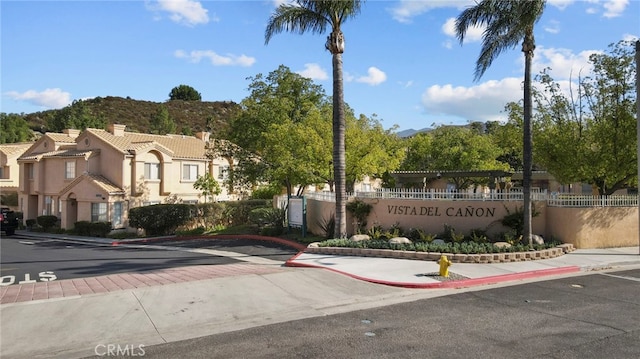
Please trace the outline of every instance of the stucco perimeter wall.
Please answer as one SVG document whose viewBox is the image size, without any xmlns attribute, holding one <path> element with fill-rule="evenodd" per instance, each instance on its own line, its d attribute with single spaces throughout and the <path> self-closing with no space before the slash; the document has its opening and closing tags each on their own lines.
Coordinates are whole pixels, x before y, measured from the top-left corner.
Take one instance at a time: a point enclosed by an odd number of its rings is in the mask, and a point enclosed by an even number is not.
<svg viewBox="0 0 640 359">
<path fill-rule="evenodd" d="M 548 207 L 546 211 L 546 220 L 547 232 L 563 242 L 572 244 L 577 248 L 608 248 L 634 246 L 638 246 L 638 207 L 609 207 L 575 208 Z"/>
<path fill-rule="evenodd" d="M 457 233 L 469 234 L 471 230 L 478 229 L 485 230 L 490 236 L 510 230 L 501 225 L 500 221 L 507 215 L 509 211 L 513 212 L 523 205 L 518 201 L 474 201 L 440 200 L 386 199 L 359 199 L 372 205 L 372 210 L 367 220 L 367 228 L 378 225 L 386 229 L 398 224 L 403 230 L 414 229 L 421 229 L 426 233 L 435 235 L 443 232 L 445 224 L 454 228 Z M 321 223 L 326 222 L 335 214 L 335 203 L 309 199 L 307 199 L 307 225 L 310 232 L 319 235 L 325 235 Z M 533 218 L 532 227 L 533 233 L 547 236 L 550 234 L 545 231 L 546 206 L 542 203 L 534 203 L 536 209 L 540 214 Z M 350 235 L 354 233 L 353 217 L 347 212 L 347 231 Z"/>
</svg>

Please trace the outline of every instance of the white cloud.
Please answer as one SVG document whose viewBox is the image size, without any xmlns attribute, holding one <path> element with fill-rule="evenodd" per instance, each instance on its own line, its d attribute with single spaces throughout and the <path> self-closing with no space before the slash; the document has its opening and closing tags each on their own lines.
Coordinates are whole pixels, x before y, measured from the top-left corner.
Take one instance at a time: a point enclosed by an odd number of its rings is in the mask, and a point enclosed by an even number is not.
<svg viewBox="0 0 640 359">
<path fill-rule="evenodd" d="M 483 33 L 486 27 L 484 26 L 480 27 L 472 26 L 467 29 L 465 36 L 464 43 L 474 42 L 481 41 Z M 448 18 L 441 28 L 444 34 L 450 37 L 456 38 L 456 30 L 455 26 L 456 18 Z"/>
<path fill-rule="evenodd" d="M 178 58 L 183 58 L 195 63 L 199 63 L 204 58 L 209 59 L 212 65 L 217 66 L 237 66 L 250 67 L 256 62 L 255 58 L 244 55 L 239 56 L 231 54 L 227 54 L 224 56 L 218 54 L 211 50 L 194 50 L 188 53 L 183 50 L 176 50 L 173 55 Z"/>
<path fill-rule="evenodd" d="M 389 11 L 392 15 L 393 19 L 402 23 L 410 23 L 413 17 L 418 16 L 431 10 L 437 8 L 454 7 L 460 9 L 464 8 L 475 3 L 473 0 L 400 0 L 396 7 L 389 9 Z"/>
<path fill-rule="evenodd" d="M 629 0 L 608 0 L 604 2 L 603 6 L 605 9 L 603 16 L 607 18 L 611 18 L 620 16 L 622 14 L 629 3 Z"/>
<path fill-rule="evenodd" d="M 519 101 L 522 97 L 522 89 L 521 85 L 522 79 L 518 78 L 506 78 L 499 81 L 491 80 L 478 85 L 470 87 L 446 85 L 434 85 L 426 89 L 422 96 L 421 103 L 426 113 L 430 115 L 443 116 L 452 116 L 466 119 L 470 121 L 495 121 L 505 119 L 499 113 L 509 101 Z"/>
<path fill-rule="evenodd" d="M 386 81 L 387 77 L 385 73 L 379 69 L 375 67 L 369 67 L 367 76 L 362 76 L 356 79 L 356 83 L 357 82 L 365 83 L 374 86 L 378 85 Z"/>
<path fill-rule="evenodd" d="M 575 2 L 575 0 L 548 0 L 549 5 L 555 6 L 561 10 L 563 10 L 568 6 Z"/>
<path fill-rule="evenodd" d="M 634 42 L 640 39 L 638 35 L 626 34 L 623 35 L 623 40 L 626 41 Z"/>
<path fill-rule="evenodd" d="M 556 34 L 560 32 L 560 22 L 556 20 L 550 20 L 547 24 L 543 26 L 544 30 L 547 32 L 554 34 Z"/>
<path fill-rule="evenodd" d="M 307 63 L 304 70 L 296 72 L 302 76 L 314 80 L 326 80 L 329 78 L 327 72 L 323 69 L 318 64 L 314 63 Z"/>
<path fill-rule="evenodd" d="M 157 6 L 151 6 L 150 9 L 157 11 L 168 12 L 171 20 L 177 23 L 189 26 L 208 23 L 210 19 L 208 14 L 208 10 L 203 8 L 202 4 L 198 1 L 188 0 L 157 0 Z"/>
<path fill-rule="evenodd" d="M 596 50 L 585 50 L 575 55 L 571 50 L 560 48 L 546 48 L 541 46 L 535 49 L 535 55 L 532 65 L 532 74 L 537 74 L 547 67 L 551 69 L 550 73 L 555 80 L 569 80 L 567 79 L 577 80 L 578 75 L 585 77 L 591 72 L 591 66 L 589 63 L 589 55 L 601 52 Z"/>
<path fill-rule="evenodd" d="M 51 109 L 55 109 L 65 107 L 71 103 L 71 97 L 70 93 L 62 91 L 60 88 L 49 88 L 39 92 L 35 90 L 30 90 L 21 93 L 14 91 L 6 92 L 5 95 L 15 100 L 28 102 L 29 103 Z"/>
</svg>

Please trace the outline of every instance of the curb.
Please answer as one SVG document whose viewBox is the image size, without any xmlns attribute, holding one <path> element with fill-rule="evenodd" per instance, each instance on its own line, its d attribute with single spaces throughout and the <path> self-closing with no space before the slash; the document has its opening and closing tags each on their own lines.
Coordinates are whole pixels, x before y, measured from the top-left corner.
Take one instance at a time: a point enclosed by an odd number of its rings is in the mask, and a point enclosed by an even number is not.
<svg viewBox="0 0 640 359">
<path fill-rule="evenodd" d="M 320 269 L 324 269 L 356 279 L 372 283 L 404 288 L 423 289 L 456 289 L 484 285 L 494 284 L 504 282 L 536 278 L 546 276 L 575 273 L 581 271 L 580 266 L 570 266 L 539 270 L 485 277 L 433 283 L 420 283 L 398 282 L 374 279 L 369 278 L 327 267 L 310 264 L 296 263 L 295 260 L 303 253 L 299 253 L 284 263 L 286 267 L 315 268 Z"/>
<path fill-rule="evenodd" d="M 205 240 L 210 239 L 240 239 L 249 240 L 268 241 L 291 247 L 299 251 L 305 250 L 308 246 L 278 237 L 274 237 L 255 235 L 251 235 L 247 234 L 245 235 L 212 235 L 182 236 L 176 236 L 158 237 L 139 239 L 116 241 L 111 242 L 112 246 L 141 243 L 151 243 L 163 241 L 170 241 L 193 240 L 201 239 Z"/>
</svg>

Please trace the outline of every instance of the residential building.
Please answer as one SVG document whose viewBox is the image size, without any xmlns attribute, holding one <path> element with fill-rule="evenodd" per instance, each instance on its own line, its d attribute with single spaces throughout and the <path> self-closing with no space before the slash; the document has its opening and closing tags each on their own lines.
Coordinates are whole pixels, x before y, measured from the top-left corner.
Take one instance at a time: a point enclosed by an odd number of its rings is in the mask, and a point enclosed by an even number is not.
<svg viewBox="0 0 640 359">
<path fill-rule="evenodd" d="M 19 182 L 19 166 L 17 160 L 34 142 L 29 142 L 27 143 L 0 144 L 0 193 L 4 196 L 11 194 L 17 194 Z M 15 210 L 16 208 L 11 208 Z"/>
<path fill-rule="evenodd" d="M 209 132 L 200 132 L 195 136 L 173 135 L 156 135 L 127 132 L 125 125 L 111 124 L 107 130 L 90 128 L 83 131 L 69 129 L 61 133 L 46 133 L 28 148 L 18 161 L 20 168 L 20 178 L 18 192 L 19 208 L 24 214 L 24 219 L 34 219 L 41 215 L 54 215 L 59 218 L 61 228 L 71 229 L 77 221 L 109 221 L 115 229 L 128 228 L 128 212 L 130 208 L 161 203 L 195 203 L 208 201 L 193 186 L 198 177 L 208 173 L 218 180 L 223 191 L 216 200 L 234 200 L 235 195 L 227 191 L 223 183 L 229 166 L 228 160 L 220 158 L 211 159 L 206 156 L 206 146 L 209 141 Z"/>
</svg>

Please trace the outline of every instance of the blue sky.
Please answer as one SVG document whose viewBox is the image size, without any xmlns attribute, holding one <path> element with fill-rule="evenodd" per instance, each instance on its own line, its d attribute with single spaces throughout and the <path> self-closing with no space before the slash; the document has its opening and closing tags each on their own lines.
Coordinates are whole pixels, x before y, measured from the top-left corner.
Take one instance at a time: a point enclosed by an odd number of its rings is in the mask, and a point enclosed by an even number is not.
<svg viewBox="0 0 640 359">
<path fill-rule="evenodd" d="M 4 0 L 0 3 L 1 29 L 1 113 L 28 113 L 64 107 L 74 100 L 110 96 L 130 97 L 137 100 L 164 102 L 173 87 L 186 83 L 200 92 L 204 101 L 240 101 L 248 95 L 249 78 L 260 73 L 265 75 L 283 65 L 313 80 L 331 94 L 331 54 L 324 49 L 325 35 L 280 33 L 265 46 L 264 32 L 269 16 L 282 0 L 236 1 L 163 0 L 157 1 L 21 1 Z M 371 0 L 364 3 L 361 14 L 343 25 L 346 47 L 343 59 L 345 101 L 359 114 L 376 115 L 387 129 L 397 124 L 399 130 L 419 129 L 435 125 L 504 119 L 503 106 L 522 97 L 523 56 L 518 48 L 503 53 L 479 81 L 473 82 L 475 62 L 479 53 L 482 29 L 471 29 L 464 44 L 458 42 L 452 29 L 455 17 L 474 1 L 458 0 L 382 1 Z M 591 53 L 606 51 L 608 45 L 624 39 L 635 40 L 640 36 L 640 0 L 550 0 L 535 32 L 537 46 L 534 59 L 534 73 L 551 66 L 554 78 L 566 85 L 571 78 L 588 74 L 587 58 Z"/>
</svg>

